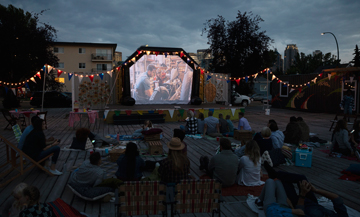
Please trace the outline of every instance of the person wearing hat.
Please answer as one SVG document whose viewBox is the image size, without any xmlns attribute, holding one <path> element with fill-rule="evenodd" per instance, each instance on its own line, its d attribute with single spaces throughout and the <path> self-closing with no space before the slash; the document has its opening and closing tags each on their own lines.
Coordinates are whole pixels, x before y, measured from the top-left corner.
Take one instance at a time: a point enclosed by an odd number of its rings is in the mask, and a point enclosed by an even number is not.
<svg viewBox="0 0 360 217">
<path fill-rule="evenodd" d="M 188 179 L 189 175 L 190 167 L 190 162 L 188 158 L 184 155 L 182 151 L 185 147 L 184 143 L 182 143 L 180 139 L 176 137 L 173 137 L 167 145 L 169 149 L 168 156 L 167 158 L 160 162 L 160 166 L 158 170 L 159 174 L 161 178 L 161 181 L 168 183 L 176 183 L 180 182 L 180 180 L 184 179 Z"/>
</svg>

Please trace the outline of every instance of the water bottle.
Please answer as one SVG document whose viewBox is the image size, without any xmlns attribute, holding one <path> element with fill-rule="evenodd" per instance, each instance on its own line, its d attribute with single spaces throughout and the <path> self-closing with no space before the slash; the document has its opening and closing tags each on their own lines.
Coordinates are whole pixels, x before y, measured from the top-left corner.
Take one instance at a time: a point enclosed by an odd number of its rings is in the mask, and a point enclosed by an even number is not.
<svg viewBox="0 0 360 217">
<path fill-rule="evenodd" d="M 119 141 L 119 131 L 117 134 L 117 141 Z"/>
</svg>

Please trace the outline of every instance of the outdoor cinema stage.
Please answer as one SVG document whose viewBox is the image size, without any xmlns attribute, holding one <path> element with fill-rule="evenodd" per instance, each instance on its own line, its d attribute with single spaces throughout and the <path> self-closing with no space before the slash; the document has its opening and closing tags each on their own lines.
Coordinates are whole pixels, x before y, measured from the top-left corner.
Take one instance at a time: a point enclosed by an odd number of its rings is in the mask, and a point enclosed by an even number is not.
<svg viewBox="0 0 360 217">
<path fill-rule="evenodd" d="M 223 114 L 224 118 L 229 114 L 232 120 L 238 120 L 238 112 L 245 112 L 245 108 L 237 106 L 227 106 L 219 104 L 213 103 L 205 103 L 207 104 L 195 105 L 190 105 L 168 104 L 136 105 L 132 106 L 114 105 L 108 105 L 108 107 L 105 111 L 105 116 L 107 124 L 113 124 L 114 116 L 122 116 L 122 118 L 126 118 L 128 116 L 139 115 L 139 117 L 149 115 L 163 115 L 165 122 L 175 122 L 185 120 L 187 116 L 187 111 L 191 110 L 195 112 L 195 116 L 198 117 L 199 112 L 203 113 L 206 119 L 209 110 L 213 110 L 213 116 L 218 118 L 219 113 Z M 142 122 L 138 124 L 143 124 Z"/>
</svg>

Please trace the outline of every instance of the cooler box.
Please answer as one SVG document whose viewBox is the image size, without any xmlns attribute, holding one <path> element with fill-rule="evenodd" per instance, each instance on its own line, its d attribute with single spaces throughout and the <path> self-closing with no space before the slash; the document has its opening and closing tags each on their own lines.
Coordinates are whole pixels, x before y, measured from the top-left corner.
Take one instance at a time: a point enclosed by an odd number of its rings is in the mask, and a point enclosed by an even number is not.
<svg viewBox="0 0 360 217">
<path fill-rule="evenodd" d="M 305 167 L 311 167 L 312 161 L 312 149 L 306 148 L 308 149 L 301 149 L 297 148 L 295 152 L 296 157 L 295 158 L 295 164 L 296 166 Z"/>
</svg>

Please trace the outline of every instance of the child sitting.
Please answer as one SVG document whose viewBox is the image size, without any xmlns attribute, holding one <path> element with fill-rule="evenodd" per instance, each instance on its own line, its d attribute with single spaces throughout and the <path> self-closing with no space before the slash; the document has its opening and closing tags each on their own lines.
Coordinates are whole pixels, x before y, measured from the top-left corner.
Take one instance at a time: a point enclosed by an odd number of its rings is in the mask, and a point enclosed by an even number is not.
<svg viewBox="0 0 360 217">
<path fill-rule="evenodd" d="M 152 122 L 149 120 L 145 120 L 144 125 L 142 128 L 143 129 L 139 129 L 135 131 L 132 135 L 134 137 L 143 137 L 142 131 L 146 131 L 152 128 L 153 128 Z"/>
</svg>

